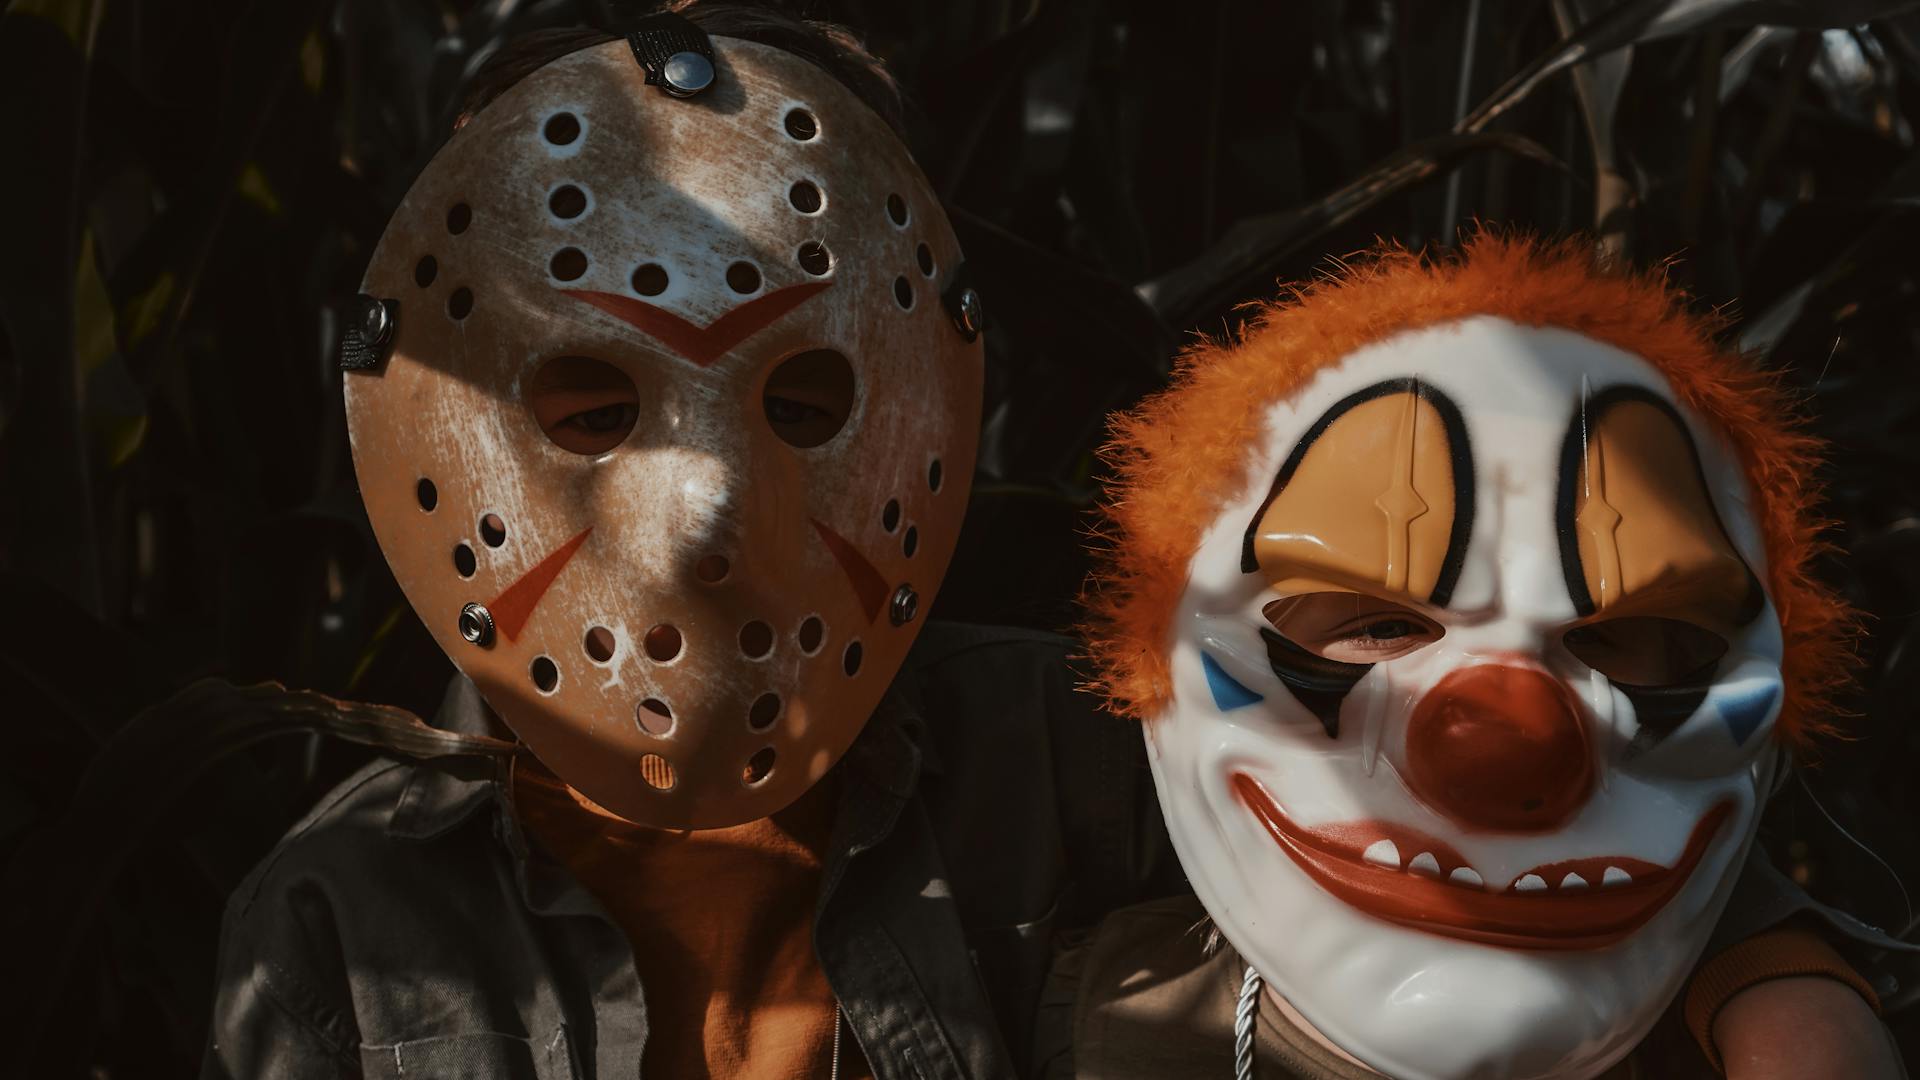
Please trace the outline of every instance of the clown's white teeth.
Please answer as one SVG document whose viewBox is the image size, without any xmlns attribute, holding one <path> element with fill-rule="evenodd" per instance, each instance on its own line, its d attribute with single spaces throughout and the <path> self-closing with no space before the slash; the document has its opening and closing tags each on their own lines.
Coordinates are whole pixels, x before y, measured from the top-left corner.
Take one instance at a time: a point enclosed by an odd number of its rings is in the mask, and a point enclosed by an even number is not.
<svg viewBox="0 0 1920 1080">
<path fill-rule="evenodd" d="M 1514 883 L 1513 888 L 1516 892 L 1523 892 L 1542 891 L 1548 888 L 1546 881 L 1537 874 L 1527 874 Z"/>
<path fill-rule="evenodd" d="M 1470 867 L 1462 866 L 1454 869 L 1449 876 L 1450 881 L 1456 884 L 1473 887 L 1482 887 L 1484 882 L 1481 876 Z"/>
<path fill-rule="evenodd" d="M 1576 873 L 1568 873 L 1562 880 L 1559 887 L 1563 890 L 1585 889 L 1588 885 L 1586 879 Z"/>
<path fill-rule="evenodd" d="M 1440 868 L 1436 857 L 1428 852 L 1422 852 L 1411 860 L 1408 864 L 1408 870 L 1437 877 L 1440 873 Z"/>
<path fill-rule="evenodd" d="M 1382 839 L 1367 847 L 1363 853 L 1363 858 L 1368 862 L 1397 869 L 1401 866 L 1400 856 L 1396 845 L 1390 840 Z"/>
<path fill-rule="evenodd" d="M 1602 887 L 1608 886 L 1627 885 L 1632 883 L 1633 879 L 1629 873 L 1617 867 L 1609 866 L 1604 872 L 1602 879 Z"/>
</svg>

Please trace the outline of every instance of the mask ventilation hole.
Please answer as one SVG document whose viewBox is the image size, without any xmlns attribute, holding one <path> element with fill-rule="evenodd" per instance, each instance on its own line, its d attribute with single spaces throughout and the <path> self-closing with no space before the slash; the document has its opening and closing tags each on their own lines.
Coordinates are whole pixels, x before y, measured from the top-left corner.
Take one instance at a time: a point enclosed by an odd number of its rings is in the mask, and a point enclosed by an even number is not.
<svg viewBox="0 0 1920 1080">
<path fill-rule="evenodd" d="M 911 310 L 914 302 L 913 289 L 905 276 L 897 276 L 893 284 L 893 291 L 895 300 L 903 310 Z"/>
<path fill-rule="evenodd" d="M 497 548 L 504 543 L 506 536 L 505 524 L 497 514 L 488 513 L 481 518 L 479 524 L 480 537 L 487 546 Z"/>
<path fill-rule="evenodd" d="M 905 227 L 909 221 L 907 204 L 904 199 L 896 193 L 888 195 L 886 202 L 886 211 L 889 218 L 896 227 Z"/>
<path fill-rule="evenodd" d="M 920 270 L 924 276 L 931 278 L 936 270 L 933 255 L 930 247 L 925 243 L 920 243 L 916 250 L 916 260 Z"/>
<path fill-rule="evenodd" d="M 438 499 L 436 486 L 430 479 L 421 478 L 416 485 L 416 496 L 418 504 L 423 511 L 430 512 L 436 508 Z"/>
<path fill-rule="evenodd" d="M 676 778 L 674 769 L 666 759 L 656 754 L 649 754 L 641 757 L 640 768 L 642 777 L 649 786 L 662 791 L 670 790 L 675 786 Z"/>
<path fill-rule="evenodd" d="M 654 263 L 640 265 L 633 273 L 631 283 L 635 292 L 644 296 L 658 296 L 668 288 L 669 277 L 664 267 Z"/>
<path fill-rule="evenodd" d="M 916 554 L 918 545 L 917 526 L 909 526 L 904 534 L 902 545 L 903 554 L 910 558 Z"/>
<path fill-rule="evenodd" d="M 418 287 L 423 288 L 429 287 L 437 277 L 437 261 L 433 255 L 429 254 L 421 257 L 415 266 L 414 279 Z"/>
<path fill-rule="evenodd" d="M 587 198 L 583 190 L 576 185 L 568 184 L 556 188 L 549 197 L 549 208 L 555 217 L 568 221 L 579 216 L 586 210 Z"/>
<path fill-rule="evenodd" d="M 761 695 L 752 703 L 749 711 L 748 722 L 750 729 L 758 732 L 768 730 L 779 717 L 781 708 L 781 700 L 778 694 L 769 692 Z"/>
<path fill-rule="evenodd" d="M 750 786 L 760 784 L 770 773 L 775 763 L 776 753 L 770 746 L 761 749 L 752 756 L 743 770 L 742 778 L 744 783 Z"/>
<path fill-rule="evenodd" d="M 825 629 L 823 621 L 817 616 L 808 616 L 800 625 L 796 637 L 800 650 L 807 655 L 813 655 L 818 652 L 824 640 Z"/>
<path fill-rule="evenodd" d="M 730 572 L 730 561 L 725 557 L 717 554 L 703 557 L 696 563 L 695 574 L 699 581 L 708 584 L 714 584 L 724 580 Z"/>
<path fill-rule="evenodd" d="M 550 694 L 556 689 L 559 679 L 559 672 L 556 664 L 551 658 L 543 655 L 535 658 L 529 668 L 531 678 L 536 688 L 543 694 Z"/>
<path fill-rule="evenodd" d="M 584 640 L 584 648 L 589 658 L 598 663 L 607 663 L 614 654 L 616 641 L 612 632 L 606 627 L 596 626 L 589 629 Z"/>
<path fill-rule="evenodd" d="M 785 129 L 789 136 L 798 141 L 807 141 L 812 139 L 818 134 L 818 125 L 815 117 L 805 109 L 795 108 L 786 114 L 784 122 Z"/>
<path fill-rule="evenodd" d="M 843 655 L 843 669 L 849 677 L 856 675 L 860 668 L 863 655 L 862 644 L 856 640 L 849 643 Z"/>
<path fill-rule="evenodd" d="M 677 657 L 682 650 L 683 642 L 681 633 L 672 625 L 660 624 L 649 630 L 644 641 L 644 647 L 648 656 L 657 662 L 665 663 Z"/>
<path fill-rule="evenodd" d="M 739 632 L 739 642 L 743 655 L 750 659 L 759 659 L 766 656 L 772 649 L 774 636 L 771 627 L 765 622 L 754 620 L 745 624 Z"/>
<path fill-rule="evenodd" d="M 832 261 L 830 253 L 823 243 L 816 241 L 805 242 L 798 250 L 797 259 L 802 270 L 813 276 L 824 276 L 832 269 Z"/>
<path fill-rule="evenodd" d="M 565 247 L 556 252 L 550 260 L 550 272 L 555 279 L 562 281 L 574 281 L 583 276 L 587 270 L 588 262 L 585 252 L 573 247 Z"/>
<path fill-rule="evenodd" d="M 741 261 L 730 264 L 725 275 L 728 286 L 736 293 L 744 295 L 758 291 L 762 282 L 762 276 L 758 268 L 749 262 Z"/>
<path fill-rule="evenodd" d="M 901 508 L 898 499 L 890 499 L 883 508 L 882 521 L 883 529 L 889 533 L 893 533 L 899 526 L 901 515 Z"/>
<path fill-rule="evenodd" d="M 547 120 L 543 129 L 544 138 L 551 144 L 558 146 L 571 144 L 579 137 L 581 126 L 577 117 L 566 111 L 554 115 Z"/>
<path fill-rule="evenodd" d="M 454 290 L 449 296 L 447 306 L 448 315 L 456 321 L 463 320 L 471 313 L 474 302 L 473 292 L 468 288 L 463 286 Z"/>
<path fill-rule="evenodd" d="M 469 205 L 463 202 L 455 204 L 449 209 L 446 220 L 447 229 L 450 234 L 458 235 L 467 230 L 472 220 L 472 212 Z"/>
<path fill-rule="evenodd" d="M 939 458 L 934 458 L 929 465 L 927 478 L 929 490 L 936 493 L 940 490 L 943 482 L 943 465 Z"/>
<path fill-rule="evenodd" d="M 477 567 L 477 560 L 474 552 L 469 544 L 462 542 L 455 547 L 453 553 L 453 562 L 459 576 L 463 578 L 471 578 L 475 572 Z"/>
<path fill-rule="evenodd" d="M 823 201 L 822 193 L 817 185 L 807 180 L 801 180 L 792 185 L 789 192 L 790 203 L 799 212 L 805 214 L 814 214 L 822 209 Z"/>
<path fill-rule="evenodd" d="M 661 699 L 649 697 L 640 702 L 636 709 L 636 720 L 641 729 L 648 734 L 657 737 L 665 737 L 673 730 L 675 723 L 669 706 Z"/>
</svg>

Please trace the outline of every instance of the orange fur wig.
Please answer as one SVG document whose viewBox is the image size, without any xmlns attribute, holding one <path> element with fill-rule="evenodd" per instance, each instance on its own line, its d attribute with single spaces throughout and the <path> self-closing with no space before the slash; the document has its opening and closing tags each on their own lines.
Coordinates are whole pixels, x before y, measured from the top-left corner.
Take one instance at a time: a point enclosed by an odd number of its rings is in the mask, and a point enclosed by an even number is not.
<svg viewBox="0 0 1920 1080">
<path fill-rule="evenodd" d="M 1248 448 L 1262 443 L 1268 407 L 1352 352 L 1401 332 L 1478 315 L 1570 330 L 1639 356 L 1665 376 L 1677 399 L 1718 430 L 1737 455 L 1755 495 L 1754 512 L 1765 543 L 1768 587 L 1784 627 L 1784 703 L 1774 733 L 1788 747 L 1804 751 L 1815 735 L 1831 730 L 1831 697 L 1847 678 L 1856 617 L 1836 594 L 1814 578 L 1810 563 L 1821 547 L 1815 509 L 1820 448 L 1777 379 L 1715 344 L 1722 321 L 1689 312 L 1685 297 L 1655 273 L 1633 273 L 1602 266 L 1590 242 L 1548 243 L 1483 231 L 1452 255 L 1425 257 L 1386 245 L 1332 276 L 1287 290 L 1278 300 L 1260 306 L 1241 332 L 1227 340 L 1202 339 L 1179 357 L 1171 386 L 1117 417 L 1103 456 L 1116 474 L 1103 507 L 1102 553 L 1085 598 L 1089 615 L 1085 629 L 1096 682 L 1119 713 L 1145 719 L 1170 700 L 1169 649 L 1172 622 L 1204 531 L 1251 481 Z"/>
</svg>

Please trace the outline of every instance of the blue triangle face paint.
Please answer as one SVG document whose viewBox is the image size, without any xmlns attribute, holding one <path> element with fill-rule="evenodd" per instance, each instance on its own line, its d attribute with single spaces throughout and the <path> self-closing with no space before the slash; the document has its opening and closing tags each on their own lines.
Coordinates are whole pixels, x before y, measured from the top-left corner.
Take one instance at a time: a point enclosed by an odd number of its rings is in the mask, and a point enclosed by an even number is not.
<svg viewBox="0 0 1920 1080">
<path fill-rule="evenodd" d="M 1201 657 L 1209 688 L 1217 708 L 1223 712 L 1230 711 L 1264 701 L 1264 696 L 1254 692 L 1230 676 L 1213 657 L 1203 651 Z"/>
<path fill-rule="evenodd" d="M 1768 717 L 1780 692 L 1779 684 L 1770 682 L 1764 686 L 1739 695 L 1730 695 L 1715 702 L 1717 710 L 1737 745 L 1743 745 L 1761 723 Z"/>
</svg>

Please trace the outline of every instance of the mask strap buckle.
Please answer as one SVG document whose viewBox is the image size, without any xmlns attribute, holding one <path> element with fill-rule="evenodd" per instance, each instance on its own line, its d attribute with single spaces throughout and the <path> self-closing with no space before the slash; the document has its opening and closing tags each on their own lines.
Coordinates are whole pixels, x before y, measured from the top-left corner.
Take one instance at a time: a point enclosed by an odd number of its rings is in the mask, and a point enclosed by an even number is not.
<svg viewBox="0 0 1920 1080">
<path fill-rule="evenodd" d="M 399 310 L 399 301 L 360 294 L 355 301 L 352 316 L 342 334 L 339 349 L 339 366 L 345 370 L 368 370 L 378 367 L 386 359 L 396 335 Z"/>
<path fill-rule="evenodd" d="M 645 84 L 660 87 L 666 94 L 678 98 L 688 98 L 707 90 L 715 80 L 712 45 L 708 35 L 690 20 L 670 12 L 658 12 L 626 24 L 624 35 L 637 61 L 646 72 Z"/>
</svg>

